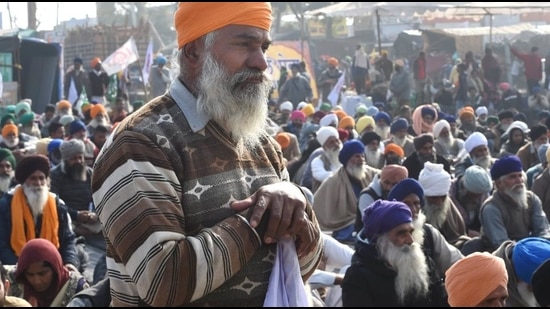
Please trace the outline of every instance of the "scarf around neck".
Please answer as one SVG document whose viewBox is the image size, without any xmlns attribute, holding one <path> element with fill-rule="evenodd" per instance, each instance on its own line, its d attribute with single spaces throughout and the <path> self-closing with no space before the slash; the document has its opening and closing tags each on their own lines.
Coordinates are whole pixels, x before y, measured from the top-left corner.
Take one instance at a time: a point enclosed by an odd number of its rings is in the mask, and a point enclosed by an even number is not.
<svg viewBox="0 0 550 309">
<path fill-rule="evenodd" d="M 35 225 L 34 219 L 26 200 L 22 186 L 18 186 L 15 190 L 11 205 L 11 221 L 12 225 L 10 241 L 11 246 L 16 256 L 19 256 L 24 245 L 30 240 L 36 238 Z M 42 215 L 42 221 L 40 233 L 40 237 L 49 240 L 58 248 L 60 247 L 58 232 L 59 224 L 55 198 L 50 193 Z"/>
</svg>

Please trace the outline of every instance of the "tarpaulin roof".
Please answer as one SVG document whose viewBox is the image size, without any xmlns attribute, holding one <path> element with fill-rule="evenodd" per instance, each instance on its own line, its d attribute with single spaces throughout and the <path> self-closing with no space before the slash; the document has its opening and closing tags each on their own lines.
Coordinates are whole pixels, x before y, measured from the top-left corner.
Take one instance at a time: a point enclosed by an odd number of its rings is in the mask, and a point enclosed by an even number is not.
<svg viewBox="0 0 550 309">
<path fill-rule="evenodd" d="M 376 10 L 382 13 L 389 13 L 396 14 L 396 9 L 400 10 L 397 14 L 403 13 L 408 14 L 412 14 L 418 11 L 423 12 L 426 10 L 438 8 L 446 9 L 454 6 L 449 2 L 419 2 L 415 3 L 405 2 L 340 2 L 315 10 L 307 11 L 306 14 L 311 16 L 316 15 L 323 15 L 331 17 L 359 17 L 371 15 Z"/>
</svg>

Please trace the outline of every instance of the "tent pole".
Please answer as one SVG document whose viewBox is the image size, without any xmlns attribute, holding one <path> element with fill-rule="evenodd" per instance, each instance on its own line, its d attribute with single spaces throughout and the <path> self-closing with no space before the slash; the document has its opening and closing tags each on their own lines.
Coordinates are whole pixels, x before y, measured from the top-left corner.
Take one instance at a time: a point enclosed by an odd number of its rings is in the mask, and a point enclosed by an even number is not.
<svg viewBox="0 0 550 309">
<path fill-rule="evenodd" d="M 378 49 L 378 52 L 380 56 L 382 50 L 381 43 L 381 35 L 380 22 L 380 18 L 379 9 L 376 9 L 375 11 L 376 15 L 377 29 Z"/>
</svg>

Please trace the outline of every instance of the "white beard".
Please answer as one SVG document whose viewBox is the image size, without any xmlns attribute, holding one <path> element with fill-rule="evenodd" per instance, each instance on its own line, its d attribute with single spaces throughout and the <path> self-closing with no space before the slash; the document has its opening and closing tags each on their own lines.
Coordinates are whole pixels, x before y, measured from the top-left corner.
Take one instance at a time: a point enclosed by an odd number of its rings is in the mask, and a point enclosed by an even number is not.
<svg viewBox="0 0 550 309">
<path fill-rule="evenodd" d="M 381 138 L 381 140 L 385 140 L 389 138 L 391 127 L 389 126 L 379 127 L 381 126 L 376 125 L 374 129 L 374 130 Z"/>
<path fill-rule="evenodd" d="M 405 145 L 407 139 L 406 136 L 402 138 L 396 137 L 398 136 L 393 136 L 392 139 L 393 142 L 398 145 L 402 147 Z"/>
<path fill-rule="evenodd" d="M 103 119 L 102 117 L 100 122 L 97 118 L 92 119 L 89 123 L 88 125 L 93 128 L 97 128 L 98 125 L 101 125 L 109 128 L 110 124 L 104 116 Z"/>
<path fill-rule="evenodd" d="M 429 283 L 428 267 L 426 262 L 426 258 L 419 244 L 414 242 L 410 245 L 405 245 L 398 247 L 393 244 L 386 235 L 379 237 L 376 245 L 379 253 L 392 267 L 397 273 L 395 280 L 395 290 L 400 304 L 404 303 L 406 297 L 410 295 L 420 295 L 424 296 L 428 293 Z"/>
<path fill-rule="evenodd" d="M 335 147 L 332 149 L 324 149 L 324 152 L 332 167 L 337 167 L 341 165 L 341 164 L 338 157 L 340 152 L 342 148 L 342 146 L 338 146 L 340 147 Z"/>
<path fill-rule="evenodd" d="M 491 166 L 491 161 L 492 157 L 489 155 L 481 157 L 474 157 L 473 159 L 473 163 L 476 165 L 480 166 L 485 169 L 489 169 Z"/>
<path fill-rule="evenodd" d="M 19 138 L 17 137 L 12 140 L 4 139 L 4 142 L 8 148 L 12 148 L 17 146 L 19 143 Z"/>
<path fill-rule="evenodd" d="M 424 241 L 424 228 L 423 228 L 426 221 L 426 217 L 422 211 L 420 211 L 416 219 L 413 219 L 413 222 L 414 230 L 412 234 L 414 241 L 418 243 L 422 246 Z"/>
<path fill-rule="evenodd" d="M 0 192 L 6 192 L 9 190 L 12 183 L 13 176 L 14 172 L 13 171 L 9 174 L 4 175 L 0 175 Z"/>
<path fill-rule="evenodd" d="M 451 153 L 452 146 L 454 145 L 454 137 L 451 137 L 453 136 L 449 134 L 449 136 L 445 138 L 442 137 L 438 138 L 438 141 L 448 153 Z"/>
<path fill-rule="evenodd" d="M 366 164 L 373 167 L 378 167 L 378 165 L 383 154 L 378 150 L 378 149 L 374 151 L 370 150 L 366 150 L 365 152 Z"/>
<path fill-rule="evenodd" d="M 514 201 L 522 208 L 527 209 L 528 205 L 527 192 L 524 184 L 521 184 L 517 185 L 512 188 L 508 188 L 503 190 L 503 193 Z"/>
<path fill-rule="evenodd" d="M 528 304 L 528 307 L 539 307 L 539 305 L 533 293 L 529 289 L 529 285 L 525 282 L 521 281 L 517 283 L 518 292 L 522 300 Z"/>
<path fill-rule="evenodd" d="M 47 185 L 41 186 L 30 186 L 23 184 L 24 193 L 27 199 L 27 202 L 35 219 L 44 212 L 43 210 L 49 196 L 49 188 Z"/>
<path fill-rule="evenodd" d="M 363 180 L 366 176 L 365 169 L 364 171 L 363 165 L 350 165 L 346 166 L 346 168 L 347 173 L 352 177 L 353 177 L 358 180 Z"/>
<path fill-rule="evenodd" d="M 270 77 L 264 72 L 247 70 L 234 74 L 229 74 L 225 69 L 213 56 L 209 48 L 203 60 L 202 71 L 198 83 L 199 94 L 196 107 L 224 128 L 239 145 L 252 150 L 259 145 L 261 134 L 265 128 L 268 115 L 267 101 L 271 86 Z M 247 83 L 251 79 L 262 79 L 262 83 Z"/>
<path fill-rule="evenodd" d="M 440 208 L 438 205 L 434 205 L 425 200 L 425 205 L 424 207 L 426 215 L 426 221 L 438 229 L 441 229 L 443 225 L 447 219 L 447 213 L 449 212 L 451 205 L 448 196 L 443 203 L 443 204 Z"/>
</svg>

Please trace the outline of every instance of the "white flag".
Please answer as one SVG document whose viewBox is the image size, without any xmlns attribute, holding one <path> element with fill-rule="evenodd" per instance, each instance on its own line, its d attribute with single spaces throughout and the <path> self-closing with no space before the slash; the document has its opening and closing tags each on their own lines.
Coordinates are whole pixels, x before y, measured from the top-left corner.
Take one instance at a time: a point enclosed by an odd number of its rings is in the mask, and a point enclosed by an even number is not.
<svg viewBox="0 0 550 309">
<path fill-rule="evenodd" d="M 68 96 L 67 100 L 73 104 L 74 106 L 79 97 L 78 94 L 75 83 L 73 78 L 71 78 L 71 81 L 69 89 Z"/>
<path fill-rule="evenodd" d="M 342 87 L 343 87 L 345 80 L 345 73 L 344 71 L 333 88 L 327 97 L 331 103 L 333 107 L 337 105 L 340 92 Z"/>
<path fill-rule="evenodd" d="M 124 70 L 131 64 L 138 60 L 139 56 L 135 41 L 132 36 L 127 42 L 108 57 L 103 61 L 102 66 L 105 71 L 109 76 Z"/>
<path fill-rule="evenodd" d="M 147 84 L 149 79 L 150 70 L 152 66 L 153 60 L 153 42 L 151 39 L 150 41 L 147 48 L 146 54 L 142 71 L 143 81 L 144 84 Z"/>
</svg>

